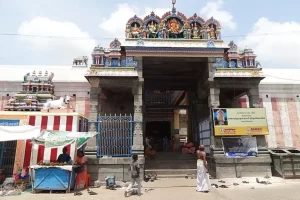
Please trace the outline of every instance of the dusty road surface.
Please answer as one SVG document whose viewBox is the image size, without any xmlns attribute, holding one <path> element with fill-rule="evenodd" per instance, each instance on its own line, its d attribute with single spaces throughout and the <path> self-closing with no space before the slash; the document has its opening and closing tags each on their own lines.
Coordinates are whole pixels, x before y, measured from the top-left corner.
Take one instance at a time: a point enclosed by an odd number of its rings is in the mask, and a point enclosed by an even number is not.
<svg viewBox="0 0 300 200">
<path fill-rule="evenodd" d="M 143 183 L 143 195 L 140 197 L 134 195 L 126 198 L 124 196 L 124 187 L 116 190 L 107 190 L 103 187 L 92 190 L 99 194 L 95 196 L 88 195 L 87 191 L 83 191 L 83 196 L 75 196 L 72 194 L 66 194 L 62 193 L 58 194 L 52 193 L 54 194 L 43 193 L 37 194 L 25 193 L 19 196 L 15 196 L 1 197 L 10 200 L 18 199 L 21 200 L 69 200 L 73 199 L 88 200 L 98 200 L 102 199 L 109 200 L 136 199 L 147 200 L 159 199 L 166 200 L 222 200 L 296 200 L 300 200 L 300 180 L 284 180 L 277 178 L 267 179 L 273 184 L 265 185 L 256 183 L 255 178 L 239 179 L 224 179 L 225 183 L 220 183 L 219 180 L 212 180 L 212 183 L 216 183 L 218 185 L 225 185 L 229 188 L 213 188 L 210 193 L 199 193 L 195 191 L 195 179 L 181 179 L 177 178 L 173 179 L 164 179 L 156 180 L 155 182 Z M 149 189 L 149 188 L 153 189 L 147 192 L 144 189 Z M 238 183 L 234 185 L 233 183 Z"/>
</svg>

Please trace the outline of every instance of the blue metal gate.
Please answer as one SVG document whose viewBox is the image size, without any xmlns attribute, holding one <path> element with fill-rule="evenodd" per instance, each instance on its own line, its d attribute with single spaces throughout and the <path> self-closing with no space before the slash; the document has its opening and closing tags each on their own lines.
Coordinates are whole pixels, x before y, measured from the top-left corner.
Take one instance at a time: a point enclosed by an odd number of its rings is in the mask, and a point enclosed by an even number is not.
<svg viewBox="0 0 300 200">
<path fill-rule="evenodd" d="M 133 130 L 132 123 L 133 125 L 132 116 L 98 116 L 98 124 L 97 147 L 97 156 L 100 157 L 106 156 L 113 157 L 130 157 L 132 154 L 132 134 Z"/>
<path fill-rule="evenodd" d="M 209 148 L 211 144 L 211 124 L 209 120 L 207 119 L 208 120 L 204 120 L 200 122 L 199 123 L 199 143 L 205 146 L 205 151 L 208 155 L 210 153 L 210 149 Z"/>
<path fill-rule="evenodd" d="M 7 176 L 11 176 L 13 173 L 15 159 L 15 155 L 16 151 L 17 141 L 9 141 L 5 142 L 0 142 L 0 169 L 4 169 L 6 173 Z"/>
</svg>

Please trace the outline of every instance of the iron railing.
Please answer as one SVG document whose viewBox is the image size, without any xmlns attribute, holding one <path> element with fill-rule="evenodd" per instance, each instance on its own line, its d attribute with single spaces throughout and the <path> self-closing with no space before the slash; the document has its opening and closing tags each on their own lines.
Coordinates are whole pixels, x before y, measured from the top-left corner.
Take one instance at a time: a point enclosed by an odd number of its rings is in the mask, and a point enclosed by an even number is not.
<svg viewBox="0 0 300 200">
<path fill-rule="evenodd" d="M 97 156 L 100 157 L 108 156 L 109 157 L 130 157 L 132 154 L 132 139 L 133 125 L 132 116 L 99 116 L 97 124 L 98 125 L 97 130 L 98 134 L 97 135 Z"/>
</svg>

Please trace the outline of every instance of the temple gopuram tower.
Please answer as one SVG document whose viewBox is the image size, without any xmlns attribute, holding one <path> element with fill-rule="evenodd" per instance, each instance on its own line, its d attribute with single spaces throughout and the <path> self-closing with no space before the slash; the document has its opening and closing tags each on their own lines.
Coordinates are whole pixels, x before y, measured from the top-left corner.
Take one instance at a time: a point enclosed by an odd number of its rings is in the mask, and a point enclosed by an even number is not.
<svg viewBox="0 0 300 200">
<path fill-rule="evenodd" d="M 239 108 L 238 98 L 247 95 L 249 99 L 249 108 L 260 108 L 258 85 L 263 78 L 262 69 L 252 49 L 240 49 L 232 40 L 229 44 L 222 40 L 221 25 L 218 20 L 214 18 L 204 19 L 195 14 L 188 18 L 174 7 L 162 16 L 157 16 L 153 11 L 143 19 L 135 15 L 124 25 L 126 38 L 122 45 L 117 38 L 111 42 L 109 48 L 96 47 L 92 53 L 93 62 L 85 76 L 91 85 L 90 102 L 89 130 L 98 132 L 99 136 L 97 140 L 89 143 L 87 151 L 94 152 L 93 160 L 98 160 L 92 166 L 96 171 L 99 167 L 105 171 L 100 172 L 99 178 L 109 174 L 115 174 L 120 181 L 130 178 L 122 172 L 124 166 L 129 164 L 132 153 L 138 153 L 142 167 L 145 163 L 144 153 L 146 137 L 153 137 L 159 147 L 161 134 L 168 133 L 167 138 L 172 139 L 181 148 L 182 134 L 186 134 L 186 140 L 193 143 L 196 147 L 200 144 L 205 144 L 207 154 L 210 156 L 210 165 L 211 171 L 215 177 L 235 177 L 239 175 L 251 176 L 270 175 L 270 157 L 266 152 L 266 143 L 265 136 L 253 134 L 251 136 L 256 138 L 259 153 L 257 157 L 248 157 L 241 159 L 229 158 L 224 155 L 221 137 L 215 135 L 212 125 L 213 120 L 211 110 L 215 108 Z M 187 131 L 180 131 L 178 113 L 187 116 Z M 206 131 L 208 135 L 204 137 L 199 127 L 204 123 L 210 128 Z M 164 122 L 170 122 L 166 129 L 160 128 Z M 147 171 L 147 159 L 145 167 Z M 155 124 L 153 129 L 151 124 Z"/>
</svg>

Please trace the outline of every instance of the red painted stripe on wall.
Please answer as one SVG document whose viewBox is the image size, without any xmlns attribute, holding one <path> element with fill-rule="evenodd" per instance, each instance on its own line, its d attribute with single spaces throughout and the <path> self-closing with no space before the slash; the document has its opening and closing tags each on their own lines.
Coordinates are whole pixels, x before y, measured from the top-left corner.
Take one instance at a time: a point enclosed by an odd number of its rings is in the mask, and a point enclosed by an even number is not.
<svg viewBox="0 0 300 200">
<path fill-rule="evenodd" d="M 57 160 L 58 154 L 58 149 L 56 148 L 51 148 L 50 161 L 51 162 L 55 162 Z M 60 126 L 60 116 L 54 116 L 53 130 L 59 130 Z"/>
<path fill-rule="evenodd" d="M 42 162 L 44 158 L 44 153 L 45 147 L 43 145 L 39 145 L 38 149 L 37 162 L 38 164 L 41 160 Z M 41 123 L 41 131 L 47 129 L 48 120 L 48 116 L 42 116 Z"/>
<path fill-rule="evenodd" d="M 290 125 L 292 137 L 293 145 L 293 147 L 298 148 L 300 148 L 300 131 L 298 115 L 297 110 L 295 99 L 289 98 L 287 100 L 287 104 L 289 116 Z"/>
<path fill-rule="evenodd" d="M 285 147 L 284 139 L 283 134 L 281 119 L 280 114 L 280 110 L 278 104 L 278 99 L 276 98 L 271 98 L 272 108 L 273 113 L 274 123 L 276 138 L 277 147 Z"/>
<path fill-rule="evenodd" d="M 24 158 L 23 167 L 27 167 L 26 168 L 30 166 L 31 154 L 32 148 L 32 144 L 30 140 L 26 140 L 26 145 L 25 149 Z M 35 116 L 29 116 L 29 119 L 28 124 L 32 126 L 35 126 L 35 122 L 36 118 Z"/>
<path fill-rule="evenodd" d="M 66 123 L 66 131 L 72 131 L 73 121 L 73 116 L 67 116 Z M 71 150 L 71 145 L 70 144 L 66 146 L 68 150 L 69 154 Z"/>
</svg>

